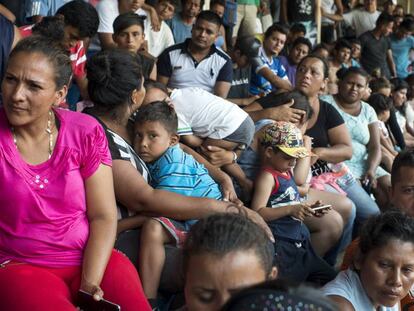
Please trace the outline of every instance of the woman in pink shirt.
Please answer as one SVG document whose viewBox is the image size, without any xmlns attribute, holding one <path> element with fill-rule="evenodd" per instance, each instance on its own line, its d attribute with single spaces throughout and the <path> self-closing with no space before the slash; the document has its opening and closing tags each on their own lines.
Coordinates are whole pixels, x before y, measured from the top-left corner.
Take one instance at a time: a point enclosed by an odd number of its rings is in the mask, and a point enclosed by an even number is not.
<svg viewBox="0 0 414 311">
<path fill-rule="evenodd" d="M 79 289 L 89 292 L 97 301 L 103 297 L 122 306 L 122 310 L 151 310 L 144 296 L 136 271 L 123 254 L 113 251 L 117 221 L 111 166 L 112 162 L 103 128 L 90 116 L 54 108 L 65 98 L 72 71 L 70 60 L 60 49 L 48 40 L 34 36 L 21 41 L 11 53 L 2 85 L 3 106 L 0 110 L 0 223 L 0 307 L 6 310 L 76 310 L 74 303 Z"/>
</svg>

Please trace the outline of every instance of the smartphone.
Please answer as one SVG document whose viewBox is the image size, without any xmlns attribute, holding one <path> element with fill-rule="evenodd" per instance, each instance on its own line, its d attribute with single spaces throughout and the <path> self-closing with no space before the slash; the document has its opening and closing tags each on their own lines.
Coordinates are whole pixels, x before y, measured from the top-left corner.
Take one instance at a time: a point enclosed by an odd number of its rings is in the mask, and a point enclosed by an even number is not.
<svg viewBox="0 0 414 311">
<path fill-rule="evenodd" d="M 122 308 L 118 305 L 109 301 L 102 299 L 100 301 L 96 301 L 91 294 L 88 293 L 82 290 L 78 291 L 77 303 L 77 307 L 84 311 L 118 311 Z"/>
<path fill-rule="evenodd" d="M 328 205 L 330 204 L 327 205 L 323 205 L 312 208 L 313 211 L 317 211 L 321 210 L 328 209 L 332 208 L 332 205 Z"/>
</svg>

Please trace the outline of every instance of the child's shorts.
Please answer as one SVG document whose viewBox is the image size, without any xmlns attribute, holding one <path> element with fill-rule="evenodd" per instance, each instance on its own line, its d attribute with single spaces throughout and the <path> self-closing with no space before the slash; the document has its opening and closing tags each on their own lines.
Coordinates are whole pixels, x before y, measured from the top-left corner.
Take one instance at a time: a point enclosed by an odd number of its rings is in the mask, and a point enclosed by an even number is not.
<svg viewBox="0 0 414 311">
<path fill-rule="evenodd" d="M 188 232 L 190 230 L 191 226 L 197 222 L 197 220 L 194 220 L 180 221 L 164 217 L 154 217 L 153 219 L 157 220 L 169 233 L 174 239 L 177 247 L 181 247 L 184 243 Z"/>
<path fill-rule="evenodd" d="M 245 119 L 235 131 L 229 135 L 223 138 L 223 140 L 238 143 L 245 146 L 250 146 L 251 142 L 252 142 L 255 131 L 255 126 L 253 120 L 249 117 L 251 116 L 247 116 Z"/>
<path fill-rule="evenodd" d="M 301 241 L 291 239 L 278 236 L 275 236 L 275 263 L 279 270 L 279 276 L 281 278 L 297 282 L 301 282 L 305 281 L 319 285 L 323 285 L 336 277 L 336 272 L 331 266 L 315 253 L 309 239 Z"/>
</svg>

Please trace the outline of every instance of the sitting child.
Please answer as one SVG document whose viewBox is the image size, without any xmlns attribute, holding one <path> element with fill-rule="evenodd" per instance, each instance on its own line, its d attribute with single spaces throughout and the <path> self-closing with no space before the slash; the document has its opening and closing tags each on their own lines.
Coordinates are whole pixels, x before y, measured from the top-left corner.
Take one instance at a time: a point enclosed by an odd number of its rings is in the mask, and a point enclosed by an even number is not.
<svg viewBox="0 0 414 311">
<path fill-rule="evenodd" d="M 144 28 L 144 18 L 137 14 L 130 12 L 128 13 L 121 14 L 113 21 L 113 30 L 114 28 L 113 40 L 120 49 L 126 50 L 136 55 L 138 62 L 142 68 L 143 75 L 145 80 L 150 79 L 156 79 L 157 75 L 157 71 L 154 57 L 147 55 L 149 54 L 140 50 L 145 41 Z"/>
<path fill-rule="evenodd" d="M 301 132 L 294 124 L 286 122 L 276 122 L 264 131 L 260 139 L 262 162 L 262 170 L 255 182 L 255 188 L 251 208 L 259 213 L 268 223 L 276 240 L 275 249 L 279 265 L 279 272 L 281 277 L 300 282 L 305 280 L 322 284 L 334 278 L 335 272 L 323 259 L 316 255 L 310 241 L 310 233 L 302 221 L 309 216 L 315 215 L 314 209 L 321 204 L 317 202 L 311 205 L 300 202 L 298 189 L 292 175 L 292 171 L 296 164 L 297 159 L 308 157 L 311 153 L 304 146 Z"/>
<path fill-rule="evenodd" d="M 395 157 L 398 153 L 395 149 L 389 133 L 387 128 L 385 124 L 388 120 L 390 116 L 390 111 L 392 107 L 392 100 L 382 94 L 378 93 L 374 93 L 369 98 L 368 102 L 374 109 L 377 115 L 380 132 L 380 139 L 382 159 L 381 160 L 381 164 L 385 166 L 385 169 L 389 172 L 391 172 L 391 168 Z"/>
<path fill-rule="evenodd" d="M 173 107 L 164 102 L 157 101 L 144 106 L 138 111 L 135 121 L 135 131 L 134 148 L 141 159 L 147 163 L 152 179 L 150 183 L 156 189 L 162 189 L 175 192 L 189 196 L 221 199 L 221 193 L 219 187 L 209 174 L 205 167 L 199 163 L 190 155 L 183 152 L 179 144 L 179 135 L 177 135 L 178 119 Z M 180 246 L 184 241 L 186 234 L 190 227 L 196 221 L 192 220 L 182 221 L 161 217 L 148 220 L 142 227 L 141 234 L 139 269 L 144 291 L 150 302 L 156 303 L 157 292 L 165 257 L 164 244 L 175 243 Z"/>
<path fill-rule="evenodd" d="M 147 93 L 143 104 L 159 100 L 171 100 L 178 117 L 178 133 L 182 142 L 194 149 L 200 147 L 201 151 L 205 152 L 215 146 L 225 149 L 230 156 L 228 163 L 218 165 L 232 177 L 233 177 L 242 188 L 245 199 L 249 198 L 252 186 L 251 182 L 245 175 L 236 162 L 241 153 L 249 146 L 252 141 L 254 133 L 254 124 L 252 120 L 246 112 L 236 105 L 222 98 L 212 94 L 200 88 L 194 87 L 175 89 L 171 92 L 161 83 L 148 81 L 145 85 Z"/>
</svg>

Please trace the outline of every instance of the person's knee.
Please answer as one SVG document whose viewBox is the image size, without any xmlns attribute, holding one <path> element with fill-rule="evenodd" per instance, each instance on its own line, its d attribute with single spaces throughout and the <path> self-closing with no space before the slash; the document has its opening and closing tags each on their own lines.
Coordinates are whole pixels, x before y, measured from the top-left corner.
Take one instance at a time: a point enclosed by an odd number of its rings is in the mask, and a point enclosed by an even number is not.
<svg viewBox="0 0 414 311">
<path fill-rule="evenodd" d="M 335 204 L 335 210 L 340 214 L 342 218 L 344 223 L 347 223 L 352 218 L 352 214 L 354 214 L 354 212 L 355 206 L 351 200 L 346 197 L 342 197 L 336 201 Z"/>
<path fill-rule="evenodd" d="M 326 237 L 332 244 L 336 243 L 339 239 L 342 234 L 344 225 L 344 222 L 341 215 L 337 212 L 333 210 L 323 217 L 328 217 L 325 225 Z"/>
<path fill-rule="evenodd" d="M 152 219 L 147 221 L 146 221 L 143 226 L 141 232 L 141 243 L 163 242 L 164 233 L 164 229 L 165 230 L 161 223 L 156 220 Z"/>
</svg>

